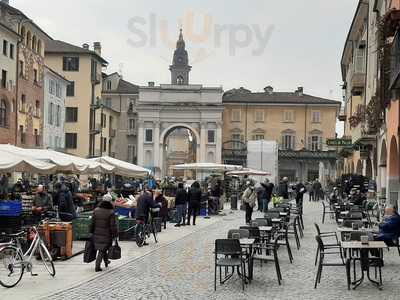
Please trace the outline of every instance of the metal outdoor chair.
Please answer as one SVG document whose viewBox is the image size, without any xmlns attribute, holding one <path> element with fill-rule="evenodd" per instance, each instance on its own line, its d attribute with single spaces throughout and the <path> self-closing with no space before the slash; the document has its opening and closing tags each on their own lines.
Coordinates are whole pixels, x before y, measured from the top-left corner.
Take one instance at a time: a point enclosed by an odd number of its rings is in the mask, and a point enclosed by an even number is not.
<svg viewBox="0 0 400 300">
<path fill-rule="evenodd" d="M 279 263 L 278 255 L 279 241 L 281 237 L 281 236 L 278 235 L 272 243 L 258 245 L 256 249 L 257 250 L 253 257 L 253 260 L 259 260 L 261 263 L 261 267 L 263 262 L 273 261 L 275 265 L 276 272 L 279 285 L 281 285 L 282 276 Z"/>
<path fill-rule="evenodd" d="M 328 243 L 324 243 L 325 250 L 339 249 L 340 254 L 343 260 L 343 255 L 338 237 L 336 232 L 332 231 L 328 232 L 321 232 L 319 225 L 316 223 L 314 223 L 315 229 L 316 227 L 317 235 L 322 239 L 326 238 L 330 238 L 334 237 L 335 238 L 334 241 L 329 241 Z M 319 247 L 317 244 L 317 247 L 315 259 L 315 265 L 317 265 L 318 258 L 319 252 Z"/>
<path fill-rule="evenodd" d="M 318 283 L 320 283 L 322 275 L 322 271 L 323 267 L 340 266 L 345 266 L 346 268 L 346 274 L 348 286 L 349 286 L 350 282 L 350 264 L 348 259 L 345 264 L 342 257 L 341 258 L 341 262 L 325 262 L 326 255 L 334 255 L 341 254 L 341 252 L 326 252 L 327 249 L 324 244 L 320 236 L 318 235 L 317 234 L 316 239 L 318 245 L 319 253 L 319 261 L 315 282 L 314 288 L 316 288 Z"/>
<path fill-rule="evenodd" d="M 326 205 L 325 201 L 321 201 L 323 207 L 322 224 L 324 224 L 325 219 L 325 215 L 330 215 L 332 219 L 336 213 L 335 211 L 330 209 L 330 207 Z"/>
<path fill-rule="evenodd" d="M 234 235 L 237 234 L 239 235 L 239 239 L 244 238 L 249 238 L 250 234 L 248 230 L 244 229 L 232 229 L 228 231 L 228 239 L 230 239 L 234 238 Z"/>
<path fill-rule="evenodd" d="M 216 292 L 217 272 L 217 268 L 219 268 L 219 272 L 220 284 L 224 284 L 226 281 L 232 277 L 234 273 L 234 269 L 237 268 L 238 273 L 242 280 L 242 290 L 244 290 L 245 280 L 245 256 L 242 250 L 240 243 L 238 239 L 217 239 L 215 242 L 215 250 L 214 289 Z M 224 279 L 222 279 L 222 267 L 227 268 L 232 268 L 232 273 L 227 276 L 226 271 Z"/>
<path fill-rule="evenodd" d="M 293 235 L 295 238 L 297 249 L 299 250 L 301 246 L 300 242 L 299 233 L 299 228 L 301 227 L 300 223 L 299 216 L 297 216 L 293 218 L 292 221 L 287 224 L 288 230 L 288 235 Z"/>
</svg>

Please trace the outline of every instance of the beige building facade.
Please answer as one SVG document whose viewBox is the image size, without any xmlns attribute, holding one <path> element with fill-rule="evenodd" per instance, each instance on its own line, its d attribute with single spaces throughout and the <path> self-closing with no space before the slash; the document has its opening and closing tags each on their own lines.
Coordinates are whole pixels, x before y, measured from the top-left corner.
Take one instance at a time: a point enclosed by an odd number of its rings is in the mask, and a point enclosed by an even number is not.
<svg viewBox="0 0 400 300">
<path fill-rule="evenodd" d="M 89 49 L 89 45 L 85 44 L 80 47 L 60 41 L 49 41 L 46 51 L 45 60 L 47 65 L 70 81 L 67 91 L 66 103 L 65 144 L 66 152 L 83 157 L 92 157 L 111 154 L 111 150 L 113 147 L 113 139 L 115 135 L 114 129 L 116 125 L 118 114 L 102 102 L 102 70 L 107 66 L 107 62 L 101 56 L 101 45 L 98 41 L 93 44 L 93 50 Z"/>
<path fill-rule="evenodd" d="M 273 87 L 267 86 L 262 93 L 255 93 L 243 88 L 227 91 L 223 98 L 224 109 L 223 118 L 223 158 L 225 162 L 234 163 L 231 159 L 235 150 L 245 150 L 247 142 L 251 140 L 260 140 L 275 141 L 280 145 L 279 164 L 279 177 L 287 176 L 292 180 L 299 178 L 306 181 L 328 176 L 333 178 L 334 173 L 321 174 L 321 168 L 331 169 L 331 163 L 335 161 L 335 155 L 326 145 L 326 139 L 336 138 L 336 121 L 340 107 L 340 102 L 307 95 L 303 93 L 303 88 L 299 88 L 294 92 L 290 93 L 284 92 L 274 92 Z"/>
</svg>

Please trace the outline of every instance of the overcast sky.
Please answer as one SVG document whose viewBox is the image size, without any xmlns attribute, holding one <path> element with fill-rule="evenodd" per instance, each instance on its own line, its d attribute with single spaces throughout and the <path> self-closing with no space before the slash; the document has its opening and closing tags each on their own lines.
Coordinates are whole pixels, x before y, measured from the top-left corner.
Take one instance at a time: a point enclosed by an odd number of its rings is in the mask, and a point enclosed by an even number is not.
<svg viewBox="0 0 400 300">
<path fill-rule="evenodd" d="M 303 86 L 305 93 L 337 100 L 341 100 L 341 88 L 340 59 L 346 37 L 358 0 L 292 0 L 288 1 L 264 0 L 227 0 L 223 1 L 209 0 L 155 0 L 149 1 L 127 0 L 70 0 L 66 1 L 52 0 L 10 0 L 10 4 L 20 9 L 39 24 L 52 38 L 78 45 L 100 41 L 102 45 L 104 58 L 110 62 L 107 72 L 121 71 L 125 79 L 136 84 L 145 85 L 149 80 L 158 83 L 169 83 L 170 77 L 168 68 L 172 58 L 174 44 L 178 36 L 178 30 L 182 24 L 190 62 L 193 68 L 191 74 L 191 82 L 214 86 L 222 85 L 225 90 L 242 86 L 254 91 L 260 91 L 269 84 L 279 91 L 293 91 L 299 86 Z"/>
</svg>

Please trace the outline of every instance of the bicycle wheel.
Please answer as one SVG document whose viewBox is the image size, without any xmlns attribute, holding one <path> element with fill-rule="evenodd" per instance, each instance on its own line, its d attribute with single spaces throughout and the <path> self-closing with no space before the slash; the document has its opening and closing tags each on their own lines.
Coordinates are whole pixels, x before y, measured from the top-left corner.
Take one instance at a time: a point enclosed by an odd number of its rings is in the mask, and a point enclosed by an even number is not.
<svg viewBox="0 0 400 300">
<path fill-rule="evenodd" d="M 0 250 L 0 283 L 3 287 L 10 288 L 14 287 L 19 283 L 22 278 L 24 272 L 24 268 L 23 259 L 17 248 L 12 246 L 8 246 Z"/>
<path fill-rule="evenodd" d="M 142 224 L 138 224 L 136 227 L 136 229 L 135 240 L 138 247 L 142 247 L 144 245 L 145 239 L 145 234 L 144 229 Z"/>
<path fill-rule="evenodd" d="M 51 276 L 54 277 L 56 273 L 54 265 L 53 260 L 47 248 L 42 241 L 39 246 L 39 252 L 43 263 L 46 269 Z"/>
</svg>

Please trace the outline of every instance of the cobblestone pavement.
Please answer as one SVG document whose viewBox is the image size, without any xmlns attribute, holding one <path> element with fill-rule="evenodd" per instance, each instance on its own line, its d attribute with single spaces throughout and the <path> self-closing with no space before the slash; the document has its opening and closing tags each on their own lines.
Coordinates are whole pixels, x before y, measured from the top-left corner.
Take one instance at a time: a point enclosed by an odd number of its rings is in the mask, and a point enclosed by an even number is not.
<svg viewBox="0 0 400 300">
<path fill-rule="evenodd" d="M 294 256 L 294 264 L 289 264 L 286 249 L 280 249 L 279 254 L 283 278 L 283 282 L 280 287 L 277 282 L 275 270 L 273 264 L 255 265 L 254 279 L 251 285 L 247 286 L 244 293 L 241 289 L 241 282 L 234 277 L 224 285 L 217 287 L 217 293 L 213 289 L 213 250 L 215 238 L 225 238 L 227 231 L 232 228 L 236 228 L 243 224 L 244 216 L 242 211 L 224 217 L 218 222 L 208 227 L 167 246 L 156 250 L 119 268 L 109 271 L 94 279 L 67 290 L 51 295 L 46 299 L 101 299 L 258 299 L 379 299 L 400 299 L 400 259 L 396 250 L 384 251 L 385 263 L 383 270 L 384 288 L 381 292 L 368 282 L 364 283 L 356 290 L 347 291 L 344 267 L 330 267 L 323 270 L 321 283 L 315 291 L 313 287 L 315 275 L 314 259 L 316 244 L 314 237 L 315 233 L 313 222 L 321 223 L 321 204 L 305 201 L 305 236 L 301 241 L 301 247 L 298 252 L 292 238 L 291 243 Z M 325 231 L 335 230 L 336 226 L 333 220 L 329 220 L 320 228 Z"/>
</svg>

